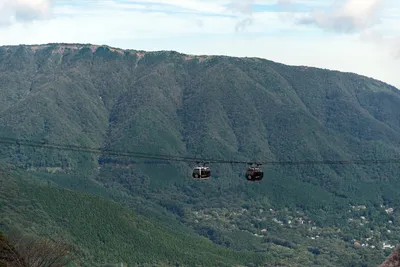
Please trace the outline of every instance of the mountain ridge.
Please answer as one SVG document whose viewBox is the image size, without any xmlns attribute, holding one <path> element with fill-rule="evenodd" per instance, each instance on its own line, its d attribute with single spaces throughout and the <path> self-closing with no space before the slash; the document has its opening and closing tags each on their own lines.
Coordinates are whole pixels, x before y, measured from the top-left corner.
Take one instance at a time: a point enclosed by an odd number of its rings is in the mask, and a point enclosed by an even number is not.
<svg viewBox="0 0 400 267">
<path fill-rule="evenodd" d="M 400 90 L 397 87 L 385 81 L 355 72 L 346 71 L 342 71 L 337 69 L 332 69 L 312 66 L 306 65 L 291 64 L 287 64 L 280 62 L 261 57 L 231 56 L 226 55 L 210 54 L 192 54 L 188 53 L 180 52 L 176 50 L 146 50 L 130 48 L 121 48 L 116 46 L 112 46 L 105 44 L 83 43 L 69 43 L 57 42 L 55 43 L 31 44 L 7 45 L 0 45 L 0 48 L 31 47 L 34 52 L 38 49 L 50 48 L 56 46 L 60 46 L 64 49 L 78 49 L 86 48 L 90 47 L 93 54 L 99 48 L 107 48 L 111 50 L 122 54 L 125 52 L 135 52 L 141 54 L 151 53 L 156 54 L 162 53 L 171 54 L 169 53 L 176 54 L 183 56 L 187 56 L 186 60 L 190 60 L 196 58 L 201 61 L 207 58 L 217 57 L 226 58 L 259 60 L 282 65 L 286 66 L 295 67 L 299 69 L 315 69 L 354 75 L 367 78 L 376 81 L 380 82 L 392 87 L 397 90 Z"/>
</svg>

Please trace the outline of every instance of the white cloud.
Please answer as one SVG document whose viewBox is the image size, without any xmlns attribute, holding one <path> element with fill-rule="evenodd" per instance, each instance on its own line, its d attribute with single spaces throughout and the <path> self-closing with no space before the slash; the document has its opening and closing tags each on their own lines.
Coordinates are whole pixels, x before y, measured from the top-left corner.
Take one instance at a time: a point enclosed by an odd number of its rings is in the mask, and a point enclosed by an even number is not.
<svg viewBox="0 0 400 267">
<path fill-rule="evenodd" d="M 383 6 L 385 0 L 347 0 L 345 1 L 336 1 L 335 3 L 329 11 L 316 11 L 311 13 L 306 17 L 300 20 L 299 23 L 314 24 L 322 28 L 342 32 L 359 32 L 371 27 L 379 22 L 380 14 L 379 14 Z"/>
<path fill-rule="evenodd" d="M 231 9 L 235 11 L 239 12 L 243 14 L 249 15 L 253 13 L 253 5 L 255 4 L 255 0 L 232 0 L 230 4 L 231 4 Z"/>
<path fill-rule="evenodd" d="M 28 21 L 36 19 L 42 18 L 49 14 L 52 4 L 51 0 L 0 0 L 0 24 L 10 24 L 16 21 Z"/>
<path fill-rule="evenodd" d="M 196 0 L 142 0 L 138 1 L 128 0 L 123 2 L 115 1 L 99 1 L 99 3 L 104 3 L 109 6 L 113 6 L 119 8 L 128 8 L 133 6 L 131 5 L 138 5 L 144 6 L 150 9 L 152 7 L 157 6 L 160 8 L 166 9 L 169 11 L 180 11 L 195 12 L 201 14 L 224 14 L 229 10 L 223 6 L 229 3 L 229 1 L 219 0 L 212 1 L 208 0 L 204 1 Z"/>
</svg>

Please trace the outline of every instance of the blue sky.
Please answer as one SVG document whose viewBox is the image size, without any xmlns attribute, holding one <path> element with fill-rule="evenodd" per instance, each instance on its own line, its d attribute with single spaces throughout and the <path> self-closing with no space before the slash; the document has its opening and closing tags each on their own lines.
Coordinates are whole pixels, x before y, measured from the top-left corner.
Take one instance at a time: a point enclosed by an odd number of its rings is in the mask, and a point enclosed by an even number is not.
<svg viewBox="0 0 400 267">
<path fill-rule="evenodd" d="M 400 0 L 150 0 L 135 1 L 126 0 L 0 0 L 0 45 L 35 44 L 59 42 L 105 44 L 116 47 L 145 50 L 173 50 L 190 54 L 203 54 L 260 57 L 291 65 L 305 65 L 338 70 L 354 72 L 388 82 L 400 88 L 400 77 L 398 69 L 400 65 Z"/>
</svg>

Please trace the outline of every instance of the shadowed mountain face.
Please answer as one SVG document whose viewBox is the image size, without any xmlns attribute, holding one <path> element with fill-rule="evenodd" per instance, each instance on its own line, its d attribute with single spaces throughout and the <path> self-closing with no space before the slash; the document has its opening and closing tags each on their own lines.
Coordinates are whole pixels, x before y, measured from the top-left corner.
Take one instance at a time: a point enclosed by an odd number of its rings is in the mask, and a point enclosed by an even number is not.
<svg viewBox="0 0 400 267">
<path fill-rule="evenodd" d="M 400 94 L 397 89 L 387 84 L 354 74 L 304 67 L 287 66 L 263 59 L 210 56 L 193 56 L 170 52 L 150 52 L 116 49 L 103 46 L 72 44 L 50 44 L 39 46 L 0 47 L 0 141 L 6 138 L 18 138 L 55 144 L 69 145 L 175 156 L 247 161 L 280 161 L 382 159 L 398 158 L 400 153 Z M 212 178 L 210 182 L 199 183 L 190 179 L 192 162 L 169 162 L 161 165 L 149 164 L 126 164 L 121 156 L 2 144 L 0 148 L 0 160 L 66 188 L 98 194 L 121 202 L 155 219 L 177 221 L 218 244 L 240 249 L 256 250 L 258 241 L 239 242 L 239 237 L 228 233 L 227 219 L 219 217 L 220 223 L 197 223 L 191 212 L 213 208 L 229 213 L 233 208 L 262 209 L 287 209 L 307 217 L 319 227 L 349 227 L 346 213 L 350 205 L 367 205 L 367 215 L 380 214 L 374 222 L 382 228 L 388 214 L 380 210 L 380 204 L 391 205 L 400 199 L 400 195 L 395 188 L 400 184 L 398 164 L 378 165 L 314 165 L 262 166 L 266 172 L 262 183 L 252 184 L 244 180 L 245 165 L 231 164 L 211 164 Z M 263 241 L 266 245 L 281 246 L 287 240 L 300 244 L 304 243 L 305 236 L 295 238 L 291 234 L 278 241 L 273 236 Z M 275 227 L 262 225 L 257 218 L 249 216 L 233 223 L 238 229 L 251 231 L 240 222 L 249 222 L 252 228 Z M 350 237 L 330 237 L 340 240 L 338 251 L 353 239 L 362 238 L 365 229 Z M 294 220 L 295 216 L 282 213 L 285 222 Z M 316 254 L 315 250 L 305 249 L 305 258 Z M 322 261 L 315 260 L 314 264 L 327 264 Z M 321 243 L 318 250 L 328 247 Z M 136 162 L 144 159 L 129 158 Z M 378 263 L 383 259 L 375 255 Z"/>
<path fill-rule="evenodd" d="M 73 45 L 2 47 L 0 51 L 1 87 L 0 121 L 2 125 L 1 136 L 98 147 L 105 146 L 115 150 L 119 149 L 171 155 L 253 160 L 303 160 L 375 158 L 390 158 L 398 154 L 400 137 L 397 133 L 400 126 L 400 95 L 396 89 L 383 83 L 355 75 L 303 67 L 290 67 L 265 60 L 181 55 L 174 52 L 147 52 L 125 51 L 104 47 Z M 64 153 L 56 152 L 50 157 L 42 156 L 43 164 L 54 165 L 63 163 L 73 168 L 78 164 Z M 385 178 L 376 173 L 352 166 L 353 175 L 350 179 L 372 180 Z M 21 152 L 20 157 L 34 165 L 39 161 L 36 154 L 32 160 L 29 154 Z M 336 168 L 324 167 L 326 173 Z M 342 175 L 332 172 L 331 176 L 338 177 Z"/>
</svg>

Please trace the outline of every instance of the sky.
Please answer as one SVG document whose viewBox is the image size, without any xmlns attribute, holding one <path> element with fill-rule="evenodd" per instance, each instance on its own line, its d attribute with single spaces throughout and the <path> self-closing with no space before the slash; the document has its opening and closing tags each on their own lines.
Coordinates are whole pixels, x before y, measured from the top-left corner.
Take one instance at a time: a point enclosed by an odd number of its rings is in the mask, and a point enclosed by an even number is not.
<svg viewBox="0 0 400 267">
<path fill-rule="evenodd" d="M 223 55 L 243 57 L 259 57 L 290 65 L 303 65 L 356 73 L 384 81 L 400 89 L 400 42 L 400 0 L 143 0 L 139 1 L 129 0 L 0 0 L 0 45 L 41 44 L 60 42 L 102 44 L 120 48 L 152 51 L 159 50 L 173 50 L 183 53 L 201 55 Z"/>
</svg>

